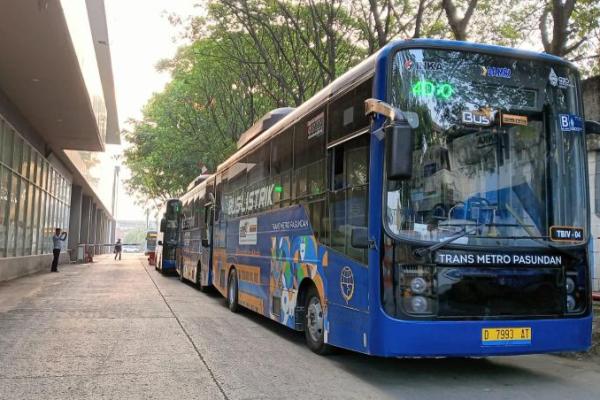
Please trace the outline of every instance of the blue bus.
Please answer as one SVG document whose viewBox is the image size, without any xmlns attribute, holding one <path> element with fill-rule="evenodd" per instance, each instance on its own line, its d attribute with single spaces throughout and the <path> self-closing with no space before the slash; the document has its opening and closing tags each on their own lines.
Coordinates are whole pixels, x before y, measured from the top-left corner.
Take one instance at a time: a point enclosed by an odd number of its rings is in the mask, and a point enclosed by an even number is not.
<svg viewBox="0 0 600 400">
<path fill-rule="evenodd" d="M 199 268 L 210 270 L 209 282 L 224 296 L 231 311 L 244 307 L 304 333 L 309 349 L 323 355 L 333 346 L 385 357 L 487 356 L 587 350 L 591 343 L 591 300 L 588 246 L 589 228 L 585 133 L 600 133 L 595 122 L 584 121 L 578 70 L 569 62 L 547 54 L 462 42 L 421 39 L 391 42 L 297 108 L 273 110 L 241 136 L 236 153 L 223 162 L 209 179 L 215 194 L 199 204 L 214 211 L 209 237 L 202 242 L 212 253 Z M 192 269 L 198 257 L 189 257 Z"/>
<path fill-rule="evenodd" d="M 178 199 L 168 199 L 162 210 L 162 217 L 160 221 L 160 226 L 155 254 L 156 254 L 156 261 L 155 268 L 162 273 L 172 273 L 176 271 L 181 220 L 181 201 Z"/>
<path fill-rule="evenodd" d="M 210 259 L 212 255 L 211 250 L 213 213 L 215 176 L 202 174 L 189 184 L 187 193 L 180 198 L 182 206 L 181 218 L 180 251 L 181 255 L 177 264 L 177 271 L 181 281 L 192 282 L 201 292 L 211 285 Z"/>
</svg>

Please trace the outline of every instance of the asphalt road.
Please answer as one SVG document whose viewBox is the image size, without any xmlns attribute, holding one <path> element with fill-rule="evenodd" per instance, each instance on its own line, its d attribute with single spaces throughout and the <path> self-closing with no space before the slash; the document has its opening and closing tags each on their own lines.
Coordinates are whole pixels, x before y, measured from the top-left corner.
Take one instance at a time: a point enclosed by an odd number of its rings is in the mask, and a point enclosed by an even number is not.
<svg viewBox="0 0 600 400">
<path fill-rule="evenodd" d="M 318 399 L 521 399 L 600 399 L 600 364 L 550 355 L 479 359 L 384 359 L 343 352 L 327 357 L 316 356 L 305 347 L 302 336 L 248 311 L 237 314 L 230 313 L 217 293 L 204 294 L 172 277 L 165 277 L 145 265 L 144 257 L 124 253 L 122 262 L 116 263 L 105 257 L 93 264 L 64 266 L 59 274 L 44 273 L 0 284 L 0 399 L 36 398 L 126 398 L 285 399 L 289 398 Z"/>
</svg>

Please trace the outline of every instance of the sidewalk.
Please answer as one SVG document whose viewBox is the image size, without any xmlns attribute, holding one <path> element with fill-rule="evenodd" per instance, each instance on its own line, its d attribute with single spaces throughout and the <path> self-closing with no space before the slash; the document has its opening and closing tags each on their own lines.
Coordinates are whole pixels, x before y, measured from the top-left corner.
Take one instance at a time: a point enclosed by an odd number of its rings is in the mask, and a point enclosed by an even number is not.
<svg viewBox="0 0 600 400">
<path fill-rule="evenodd" d="M 111 255 L 98 256 L 93 264 L 61 266 L 59 274 L 42 273 L 0 284 L 0 399 L 31 398 L 220 398 L 221 394 L 210 377 L 209 373 L 194 352 L 193 348 L 142 266 L 143 256 L 126 254 L 121 262 L 114 262 Z"/>
</svg>

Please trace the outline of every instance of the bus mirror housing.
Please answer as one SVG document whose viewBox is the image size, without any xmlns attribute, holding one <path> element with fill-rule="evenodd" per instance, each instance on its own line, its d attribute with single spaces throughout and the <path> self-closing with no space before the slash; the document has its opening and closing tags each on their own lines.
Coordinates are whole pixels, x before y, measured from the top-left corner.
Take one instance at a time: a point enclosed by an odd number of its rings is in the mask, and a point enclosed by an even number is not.
<svg viewBox="0 0 600 400">
<path fill-rule="evenodd" d="M 352 228 L 351 233 L 351 247 L 361 249 L 366 249 L 369 247 L 368 232 L 367 227 L 358 227 L 356 228 Z"/>
<path fill-rule="evenodd" d="M 160 232 L 165 232 L 166 228 L 166 219 L 164 218 L 163 217 L 160 221 Z"/>
<path fill-rule="evenodd" d="M 204 238 L 201 242 L 202 246 L 206 248 L 209 247 L 209 243 L 208 239 Z"/>
<path fill-rule="evenodd" d="M 385 132 L 387 155 L 387 178 L 396 181 L 408 180 L 412 177 L 413 161 L 412 154 L 414 143 L 414 137 L 412 128 L 407 123 L 393 123 L 385 127 Z"/>
<path fill-rule="evenodd" d="M 586 134 L 600 134 L 600 122 L 597 121 L 587 120 L 585 122 L 585 128 Z"/>
</svg>

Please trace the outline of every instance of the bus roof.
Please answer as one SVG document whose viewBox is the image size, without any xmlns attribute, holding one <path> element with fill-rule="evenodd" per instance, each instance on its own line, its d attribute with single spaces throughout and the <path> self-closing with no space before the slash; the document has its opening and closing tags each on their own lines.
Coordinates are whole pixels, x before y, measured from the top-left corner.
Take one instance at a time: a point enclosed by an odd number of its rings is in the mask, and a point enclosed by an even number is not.
<svg viewBox="0 0 600 400">
<path fill-rule="evenodd" d="M 440 39 L 412 39 L 408 40 L 394 40 L 389 43 L 360 63 L 343 74 L 265 131 L 249 140 L 245 145 L 217 167 L 217 172 L 223 171 L 236 161 L 270 139 L 278 134 L 297 121 L 305 117 L 312 112 L 325 101 L 341 94 L 374 75 L 375 66 L 380 57 L 386 57 L 396 50 L 404 48 L 434 48 L 485 53 L 515 58 L 532 59 L 546 62 L 562 64 L 572 68 L 576 68 L 573 64 L 559 57 L 549 54 L 507 47 L 469 42 Z"/>
</svg>

